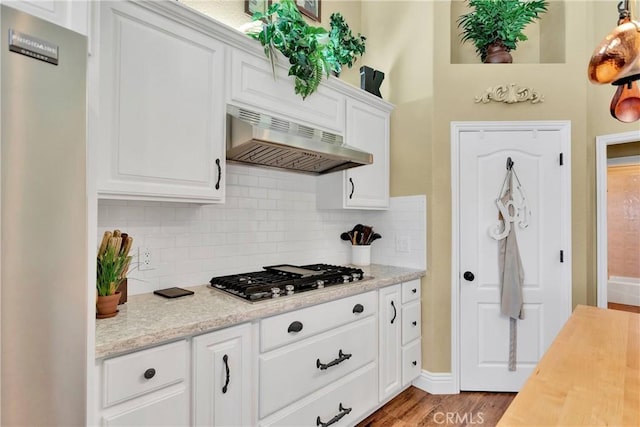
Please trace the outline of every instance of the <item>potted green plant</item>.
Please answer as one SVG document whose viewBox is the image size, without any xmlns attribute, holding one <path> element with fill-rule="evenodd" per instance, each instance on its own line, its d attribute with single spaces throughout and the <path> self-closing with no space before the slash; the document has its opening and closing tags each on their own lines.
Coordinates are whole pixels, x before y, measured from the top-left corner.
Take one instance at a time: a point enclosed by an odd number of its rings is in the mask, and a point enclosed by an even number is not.
<svg viewBox="0 0 640 427">
<path fill-rule="evenodd" d="M 467 2 L 472 11 L 458 18 L 458 27 L 462 29 L 462 42 L 473 41 L 476 52 L 484 63 L 511 63 L 512 59 L 509 52 L 516 49 L 518 42 L 527 40 L 526 35 L 522 32 L 525 27 L 539 18 L 540 14 L 547 11 L 548 2 L 543 0 L 468 0 Z"/>
<path fill-rule="evenodd" d="M 96 288 L 97 292 L 96 307 L 96 318 L 106 318 L 115 316 L 118 312 L 117 307 L 121 295 L 118 289 L 122 281 L 125 280 L 132 257 L 128 255 L 133 239 L 125 233 L 115 230 L 114 232 L 108 231 L 105 232 L 97 255 L 97 269 Z"/>
<path fill-rule="evenodd" d="M 341 13 L 335 12 L 330 17 L 330 22 L 329 41 L 325 50 L 328 62 L 331 66 L 331 71 L 338 77 L 342 70 L 342 66 L 346 65 L 351 69 L 358 56 L 362 56 L 365 52 L 366 48 L 366 37 L 360 34 L 354 36 L 348 24 Z"/>
<path fill-rule="evenodd" d="M 289 75 L 295 77 L 295 93 L 299 94 L 304 99 L 317 89 L 324 75 L 329 76 L 330 71 L 340 74 L 342 65 L 352 66 L 357 55 L 363 55 L 365 48 L 365 37 L 359 34 L 355 37 L 341 14 L 335 12 L 331 17 L 331 31 L 307 24 L 293 0 L 283 0 L 270 5 L 265 13 L 257 12 L 253 14 L 253 21 L 261 23 L 259 27 L 249 27 L 246 34 L 259 41 L 264 48 L 265 55 L 270 59 L 274 76 L 277 57 L 276 51 L 280 51 L 289 61 Z"/>
</svg>

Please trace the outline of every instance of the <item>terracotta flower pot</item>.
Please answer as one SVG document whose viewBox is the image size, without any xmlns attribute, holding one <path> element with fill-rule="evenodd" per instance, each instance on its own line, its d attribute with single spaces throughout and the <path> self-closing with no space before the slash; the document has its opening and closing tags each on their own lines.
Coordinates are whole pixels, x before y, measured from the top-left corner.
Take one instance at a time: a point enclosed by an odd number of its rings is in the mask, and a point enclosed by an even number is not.
<svg viewBox="0 0 640 427">
<path fill-rule="evenodd" d="M 513 60 L 511 54 L 507 51 L 505 46 L 500 42 L 489 45 L 487 48 L 487 54 L 483 62 L 486 63 L 512 63 Z"/>
<path fill-rule="evenodd" d="M 117 292 L 112 295 L 106 296 L 99 296 L 96 305 L 96 318 L 101 319 L 113 317 L 117 315 L 118 311 L 117 307 L 120 299 L 120 292 Z"/>
</svg>

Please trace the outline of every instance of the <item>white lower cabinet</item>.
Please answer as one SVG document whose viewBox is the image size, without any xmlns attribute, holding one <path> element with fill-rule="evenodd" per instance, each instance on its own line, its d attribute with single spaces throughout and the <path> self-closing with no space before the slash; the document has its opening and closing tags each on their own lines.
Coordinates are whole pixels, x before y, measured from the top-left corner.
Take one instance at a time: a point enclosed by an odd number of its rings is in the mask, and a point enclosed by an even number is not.
<svg viewBox="0 0 640 427">
<path fill-rule="evenodd" d="M 351 426 L 360 421 L 411 383 L 421 372 L 420 280 L 415 280 L 246 323 L 96 362 L 99 424 L 103 426 L 265 426 Z"/>
<path fill-rule="evenodd" d="M 370 363 L 360 370 L 337 381 L 324 389 L 319 393 L 314 394 L 297 402 L 286 410 L 279 413 L 275 416 L 264 420 L 259 424 L 263 426 L 324 426 L 331 425 L 342 426 L 353 425 L 371 411 L 377 404 L 377 368 L 375 363 Z"/>
<path fill-rule="evenodd" d="M 411 383 L 421 372 L 421 328 L 420 279 L 410 281 L 380 289 L 379 294 L 379 328 L 380 338 L 379 373 L 380 377 L 379 400 L 383 402 L 389 399 Z"/>
<path fill-rule="evenodd" d="M 380 383 L 379 392 L 379 399 L 381 402 L 395 394 L 401 389 L 401 328 L 402 324 L 401 319 L 401 285 L 397 284 L 379 290 L 379 337 L 380 341 L 379 360 L 379 379 Z"/>
<path fill-rule="evenodd" d="M 253 420 L 251 398 L 252 357 L 251 346 L 251 325 L 247 323 L 194 337 L 193 342 L 193 374 L 194 392 L 193 396 L 194 416 L 194 424 L 198 426 L 246 426 L 251 425 Z"/>
<path fill-rule="evenodd" d="M 187 339 L 108 359 L 97 365 L 100 388 L 100 413 L 101 424 L 105 426 L 154 426 L 158 425 L 177 426 L 186 426 L 190 424 L 189 407 L 189 349 Z"/>
<path fill-rule="evenodd" d="M 163 426 L 172 427 L 189 425 L 188 394 L 186 388 L 181 388 L 174 392 L 161 395 L 157 399 L 142 403 L 129 409 L 125 409 L 121 412 L 112 411 L 103 416 L 103 425 L 109 427 L 153 426 Z"/>
<path fill-rule="evenodd" d="M 331 323 L 335 319 L 338 325 L 327 331 L 306 334 L 305 338 L 259 354 L 259 416 L 261 425 L 312 425 L 319 426 L 331 424 L 350 425 L 377 405 L 377 361 L 378 347 L 376 291 L 367 293 L 287 313 L 285 318 L 269 318 L 261 320 L 261 340 L 270 336 L 270 342 L 274 342 L 273 331 L 263 325 L 291 323 L 287 329 L 293 340 L 308 327 L 309 331 L 322 329 L 313 327 L 324 318 Z M 283 344 L 286 339 L 278 339 Z"/>
</svg>

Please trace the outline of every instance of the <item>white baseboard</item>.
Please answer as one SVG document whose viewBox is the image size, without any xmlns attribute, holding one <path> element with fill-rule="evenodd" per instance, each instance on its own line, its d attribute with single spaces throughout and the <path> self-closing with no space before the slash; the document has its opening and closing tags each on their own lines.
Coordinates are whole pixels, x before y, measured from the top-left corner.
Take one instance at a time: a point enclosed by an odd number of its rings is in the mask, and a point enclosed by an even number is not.
<svg viewBox="0 0 640 427">
<path fill-rule="evenodd" d="M 431 394 L 457 394 L 460 392 L 456 388 L 454 382 L 452 373 L 434 373 L 424 370 L 423 369 L 421 375 L 413 381 L 412 385 Z"/>
<path fill-rule="evenodd" d="M 609 278 L 607 288 L 607 298 L 608 302 L 629 305 L 633 305 L 637 306 L 640 305 L 640 279 L 638 278 L 612 276 Z"/>
</svg>

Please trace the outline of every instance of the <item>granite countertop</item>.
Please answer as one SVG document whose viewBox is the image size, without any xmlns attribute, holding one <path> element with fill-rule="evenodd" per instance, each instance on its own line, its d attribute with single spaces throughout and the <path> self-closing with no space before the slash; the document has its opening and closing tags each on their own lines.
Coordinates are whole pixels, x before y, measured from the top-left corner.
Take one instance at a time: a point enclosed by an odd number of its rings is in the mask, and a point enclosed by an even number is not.
<svg viewBox="0 0 640 427">
<path fill-rule="evenodd" d="M 357 294 L 394 284 L 422 277 L 426 271 L 399 267 L 376 265 L 362 267 L 366 276 L 372 279 L 341 285 L 336 285 L 321 289 L 252 304 L 210 288 L 204 285 L 186 288 L 194 291 L 194 295 L 173 299 L 167 299 L 151 293 L 129 296 L 127 303 L 119 307 L 120 313 L 113 318 L 96 320 L 96 344 L 95 355 L 96 359 L 130 351 L 172 340 L 226 327 Z"/>
</svg>

